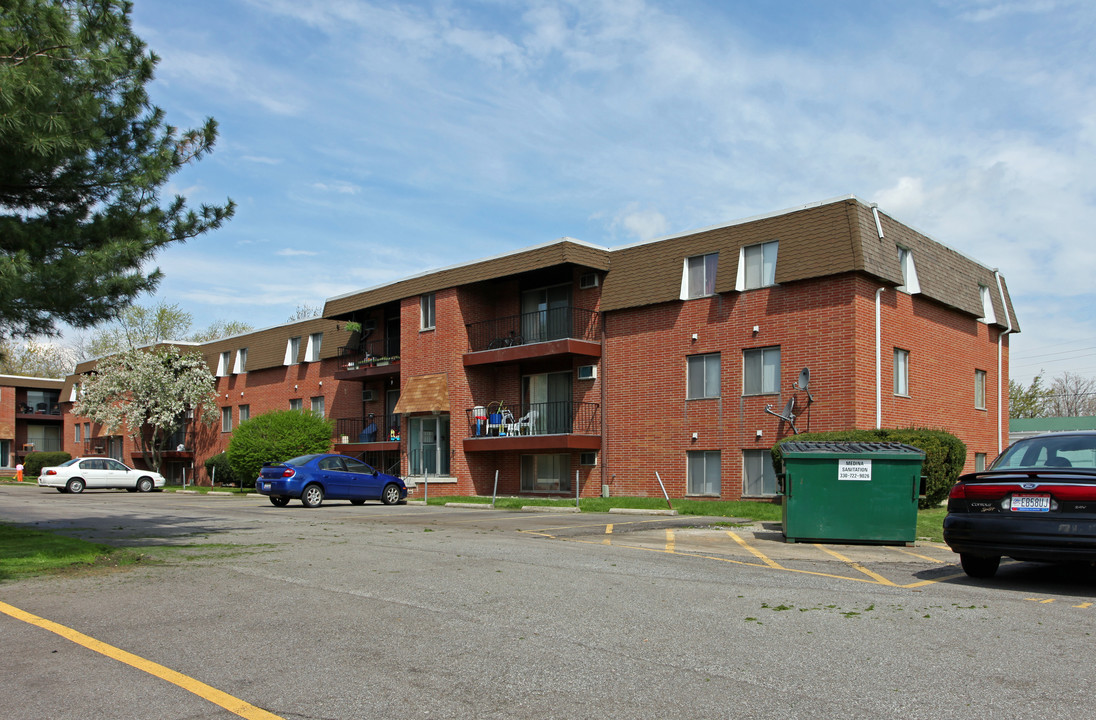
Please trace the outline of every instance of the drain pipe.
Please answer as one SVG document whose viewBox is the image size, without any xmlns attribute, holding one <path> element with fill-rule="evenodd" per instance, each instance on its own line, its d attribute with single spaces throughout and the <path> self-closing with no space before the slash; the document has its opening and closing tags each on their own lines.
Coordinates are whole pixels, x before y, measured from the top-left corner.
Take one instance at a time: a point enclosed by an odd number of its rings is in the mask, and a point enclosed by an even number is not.
<svg viewBox="0 0 1096 720">
<path fill-rule="evenodd" d="M 882 408 L 881 397 L 882 393 L 881 376 L 881 293 L 888 289 L 885 287 L 879 287 L 875 293 L 875 369 L 876 391 L 876 429 L 880 429 L 882 422 Z"/>
<path fill-rule="evenodd" d="M 1011 334 L 1014 330 L 1003 290 L 1003 286 L 999 271 L 996 267 L 993 271 L 1006 319 L 1006 329 L 998 334 L 997 351 L 997 391 L 998 395 L 997 406 L 997 449 L 998 455 L 1003 449 L 1002 436 L 1003 422 L 1002 401 L 1004 392 L 1002 380 L 1003 356 L 1003 339 L 1005 335 Z"/>
</svg>

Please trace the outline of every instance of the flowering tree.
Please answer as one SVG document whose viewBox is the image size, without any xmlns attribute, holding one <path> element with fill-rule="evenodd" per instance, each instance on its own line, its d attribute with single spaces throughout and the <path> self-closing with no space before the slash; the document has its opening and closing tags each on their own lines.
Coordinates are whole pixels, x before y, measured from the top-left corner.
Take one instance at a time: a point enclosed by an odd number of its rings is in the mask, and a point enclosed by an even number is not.
<svg viewBox="0 0 1096 720">
<path fill-rule="evenodd" d="M 124 428 L 139 446 L 147 462 L 159 473 L 163 454 L 172 435 L 186 424 L 188 411 L 192 411 L 196 421 L 211 425 L 217 418 L 214 378 L 200 353 L 196 351 L 182 354 L 174 347 L 161 347 L 154 350 L 135 349 L 101 360 L 95 372 L 83 377 L 78 399 L 73 408 L 73 413 L 103 424 L 111 434 Z"/>
</svg>

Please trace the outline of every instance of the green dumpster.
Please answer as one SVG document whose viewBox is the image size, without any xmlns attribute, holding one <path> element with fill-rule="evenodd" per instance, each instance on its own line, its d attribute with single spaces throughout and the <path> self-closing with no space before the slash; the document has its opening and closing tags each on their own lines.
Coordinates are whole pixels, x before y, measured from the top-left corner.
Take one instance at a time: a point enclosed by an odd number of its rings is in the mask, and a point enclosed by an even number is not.
<svg viewBox="0 0 1096 720">
<path fill-rule="evenodd" d="M 808 540 L 842 541 L 887 544 L 912 544 L 915 540 L 918 500 L 924 489 L 920 471 L 925 455 L 920 449 L 899 443 L 846 442 L 787 442 L 782 445 L 783 463 L 781 490 L 783 494 L 783 530 L 787 543 Z"/>
</svg>

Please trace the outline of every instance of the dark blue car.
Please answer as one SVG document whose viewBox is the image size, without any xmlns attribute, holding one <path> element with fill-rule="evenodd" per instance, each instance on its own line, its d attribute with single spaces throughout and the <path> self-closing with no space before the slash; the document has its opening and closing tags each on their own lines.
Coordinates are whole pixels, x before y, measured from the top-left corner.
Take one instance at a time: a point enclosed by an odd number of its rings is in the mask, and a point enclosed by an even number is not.
<svg viewBox="0 0 1096 720">
<path fill-rule="evenodd" d="M 279 463 L 264 463 L 256 482 L 256 488 L 259 493 L 268 496 L 273 505 L 284 508 L 291 499 L 300 499 L 305 507 L 316 508 L 326 499 L 348 500 L 355 505 L 361 505 L 367 500 L 378 500 L 389 505 L 405 500 L 407 496 L 406 484 L 399 477 L 383 473 L 356 458 L 334 454 L 308 454 Z"/>
</svg>

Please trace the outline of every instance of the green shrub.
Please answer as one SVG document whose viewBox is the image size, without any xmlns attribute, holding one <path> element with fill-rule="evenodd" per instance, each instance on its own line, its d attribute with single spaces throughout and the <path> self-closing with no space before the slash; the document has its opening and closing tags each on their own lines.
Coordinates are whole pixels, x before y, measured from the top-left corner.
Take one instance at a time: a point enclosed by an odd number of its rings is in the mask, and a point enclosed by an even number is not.
<svg viewBox="0 0 1096 720">
<path fill-rule="evenodd" d="M 212 456 L 205 460 L 204 464 L 207 474 L 211 480 L 225 485 L 237 483 L 237 478 L 233 470 L 226 453 L 222 453 Z M 254 487 L 254 478 L 249 479 L 245 478 L 241 487 Z"/>
<path fill-rule="evenodd" d="M 888 429 L 830 431 L 818 433 L 805 433 L 786 438 L 771 449 L 772 460 L 777 472 L 782 471 L 782 459 L 781 444 L 787 442 L 828 441 L 871 442 L 889 442 L 906 444 L 925 452 L 926 456 L 922 464 L 922 473 L 926 478 L 926 496 L 919 501 L 919 507 L 923 509 L 935 507 L 945 500 L 964 466 L 967 451 L 964 443 L 956 436 L 946 431 L 929 429 Z"/>
<path fill-rule="evenodd" d="M 59 465 L 73 458 L 68 452 L 48 451 L 32 452 L 27 455 L 23 462 L 25 479 L 36 479 L 40 475 L 42 467 L 50 467 Z"/>
<path fill-rule="evenodd" d="M 235 477 L 253 485 L 264 462 L 280 462 L 303 454 L 329 452 L 332 446 L 333 421 L 307 412 L 288 410 L 262 414 L 241 423 L 234 431 L 226 453 Z"/>
</svg>

